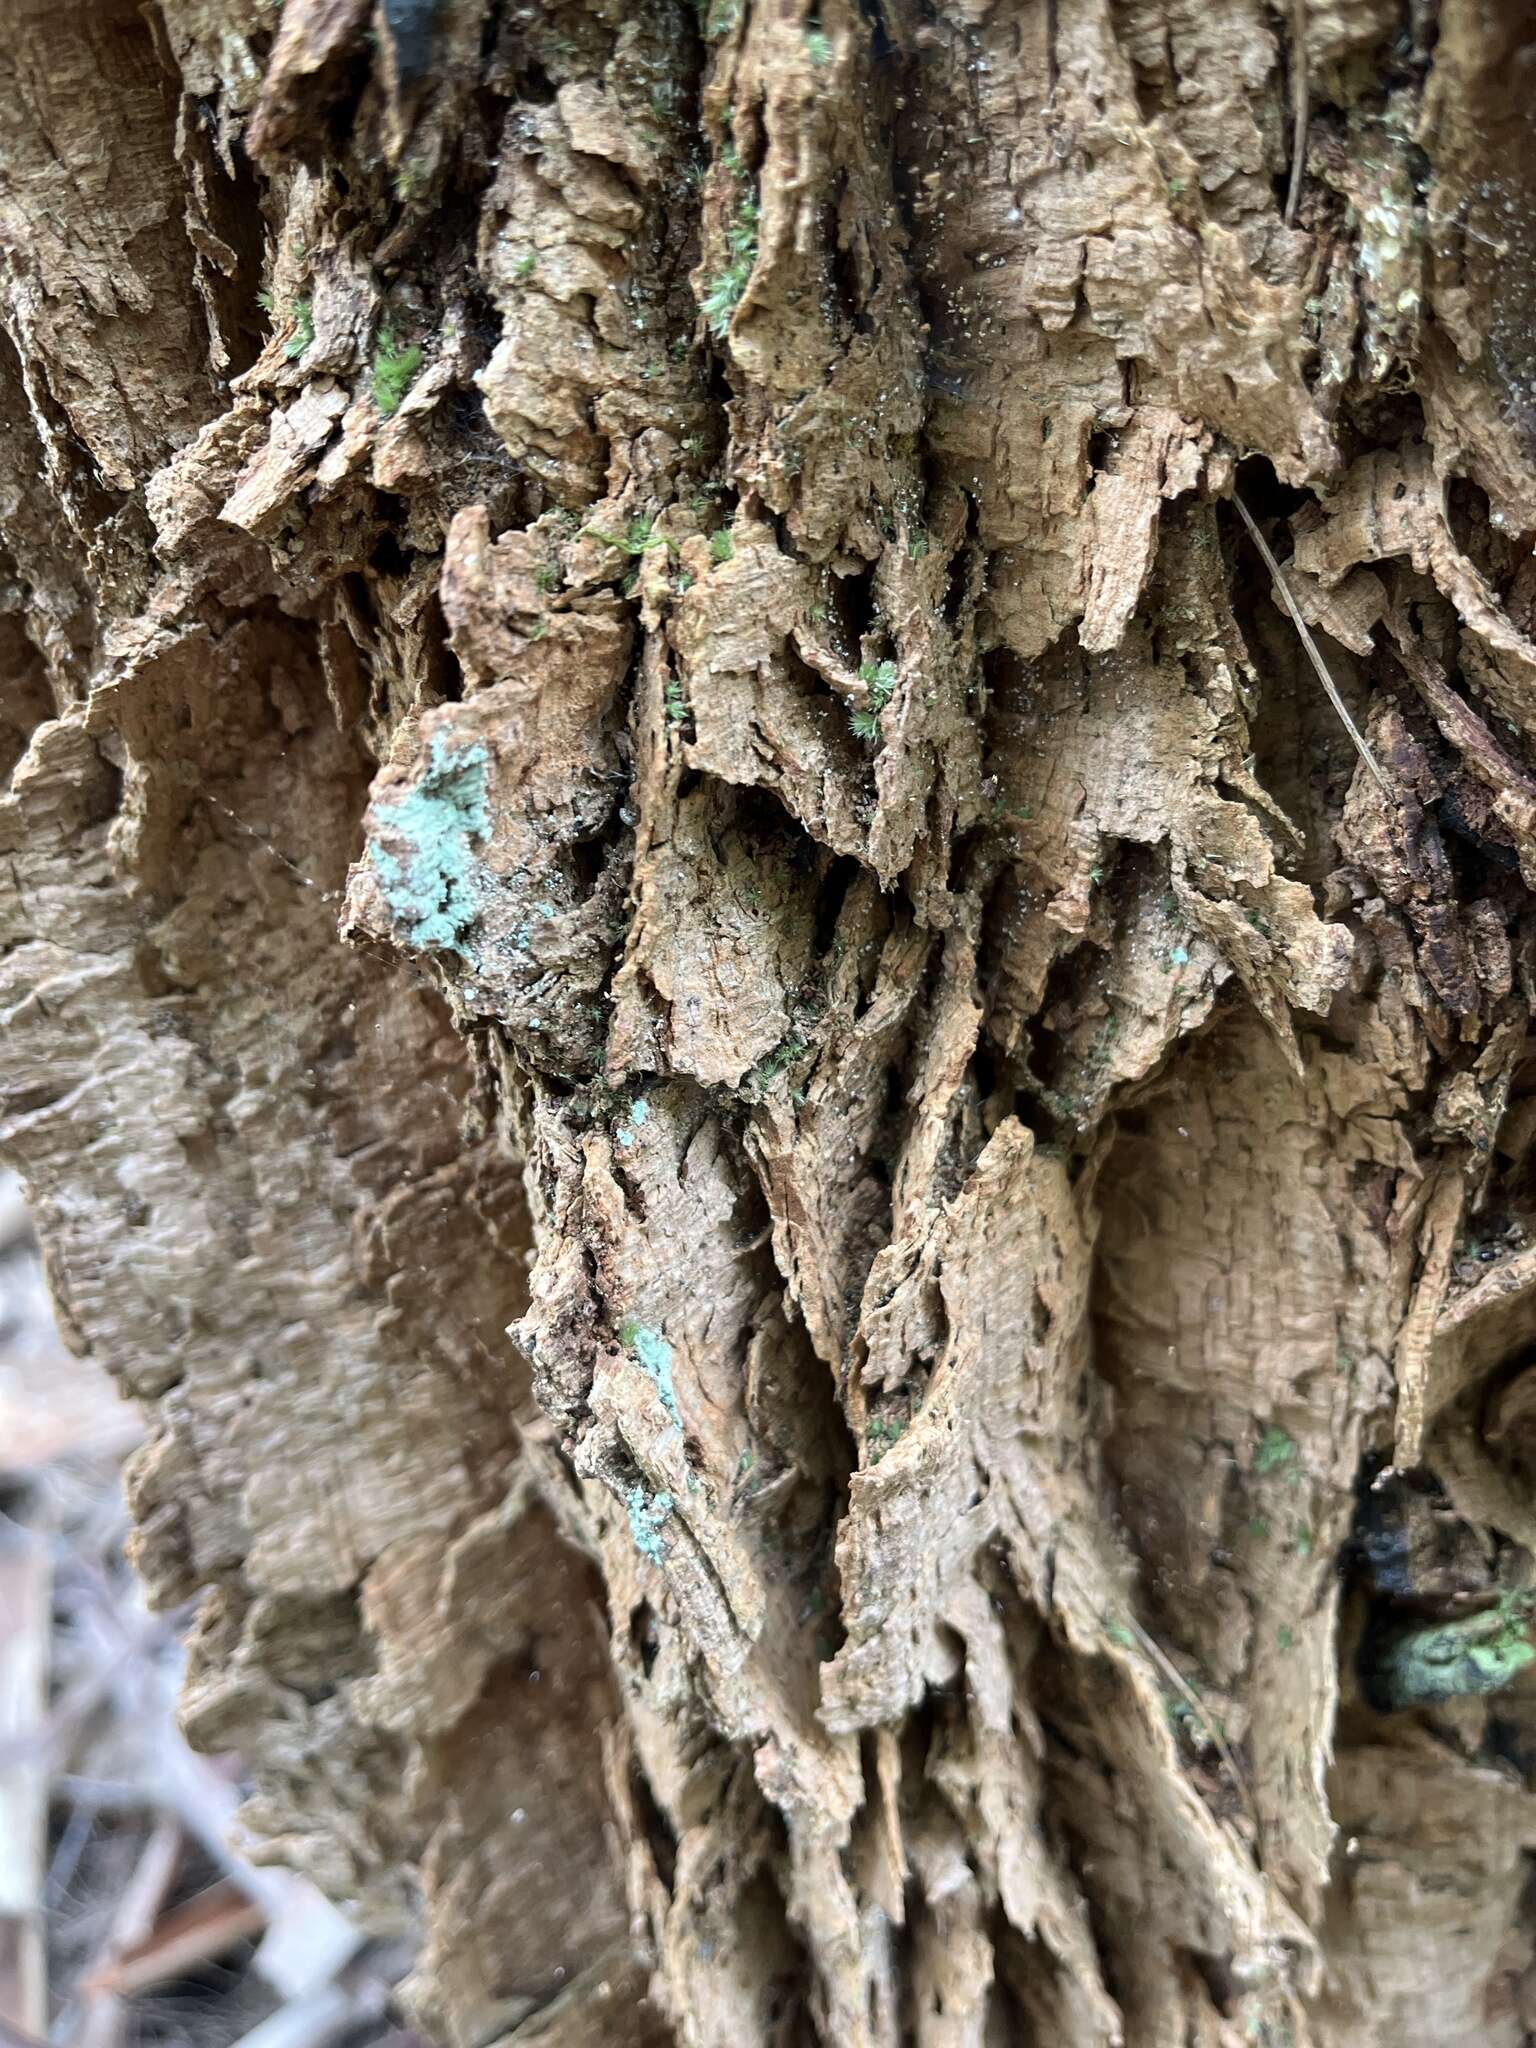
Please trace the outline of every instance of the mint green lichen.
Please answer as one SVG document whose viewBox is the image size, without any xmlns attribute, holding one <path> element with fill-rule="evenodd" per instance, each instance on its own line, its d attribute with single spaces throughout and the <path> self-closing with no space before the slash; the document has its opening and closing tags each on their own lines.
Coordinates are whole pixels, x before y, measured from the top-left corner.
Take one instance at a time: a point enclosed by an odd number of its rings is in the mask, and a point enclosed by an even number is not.
<svg viewBox="0 0 1536 2048">
<path fill-rule="evenodd" d="M 1389 1711 L 1500 1691 L 1536 1659 L 1536 1647 L 1530 1636 L 1532 1595 L 1508 1594 L 1493 1609 L 1476 1615 L 1413 1630 L 1392 1640 L 1377 1657 L 1371 1689 L 1378 1704 Z"/>
<path fill-rule="evenodd" d="M 680 1425 L 681 1420 L 673 1380 L 673 1349 L 661 1333 L 632 1319 L 626 1319 L 619 1332 L 621 1343 L 656 1385 L 664 1405 L 674 1422 Z"/>
<path fill-rule="evenodd" d="M 666 1553 L 660 1538 L 660 1529 L 671 1514 L 674 1504 L 668 1492 L 649 1496 L 644 1487 L 638 1483 L 627 1489 L 626 1500 L 630 1529 L 637 1548 L 652 1562 L 659 1565 L 664 1561 Z"/>
<path fill-rule="evenodd" d="M 637 1128 L 644 1124 L 649 1115 L 649 1104 L 642 1098 L 636 1098 L 629 1106 L 627 1122 L 616 1131 L 617 1143 L 627 1150 L 635 1144 Z"/>
<path fill-rule="evenodd" d="M 464 951 L 462 939 L 480 912 L 481 870 L 472 852 L 472 842 L 487 836 L 492 825 L 488 797 L 488 752 L 482 744 L 454 751 L 440 735 L 430 743 L 427 765 L 415 787 L 378 807 L 377 824 L 401 843 L 405 851 L 396 853 L 372 837 L 367 850 L 389 909 L 413 947 Z"/>
</svg>

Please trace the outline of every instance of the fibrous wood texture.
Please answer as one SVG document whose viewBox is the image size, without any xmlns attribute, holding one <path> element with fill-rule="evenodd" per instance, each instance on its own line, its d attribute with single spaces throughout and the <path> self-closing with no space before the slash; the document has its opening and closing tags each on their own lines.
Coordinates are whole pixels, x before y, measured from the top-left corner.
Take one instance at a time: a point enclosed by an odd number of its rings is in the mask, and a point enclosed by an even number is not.
<svg viewBox="0 0 1536 2048">
<path fill-rule="evenodd" d="M 1241 0 L 459 0 L 12 0 L 0 108 L 4 1150 L 28 1179 L 66 1324 L 152 1416 L 130 1483 L 139 1566 L 162 1602 L 202 1593 L 184 1708 L 195 1741 L 243 1753 L 268 1849 L 423 1940 L 413 2006 L 450 2045 L 680 2041 L 708 2048 L 1520 2043 L 1536 2020 L 1527 1854 L 1536 1844 L 1536 1676 L 1528 1669 L 1536 1455 L 1531 889 L 1536 886 L 1535 39 L 1514 0 L 1323 0 L 1283 13 Z M 1309 624 L 1379 773 L 1359 759 L 1308 664 L 1291 608 Z M 1235 489 L 1279 564 L 1279 591 L 1231 501 Z"/>
</svg>

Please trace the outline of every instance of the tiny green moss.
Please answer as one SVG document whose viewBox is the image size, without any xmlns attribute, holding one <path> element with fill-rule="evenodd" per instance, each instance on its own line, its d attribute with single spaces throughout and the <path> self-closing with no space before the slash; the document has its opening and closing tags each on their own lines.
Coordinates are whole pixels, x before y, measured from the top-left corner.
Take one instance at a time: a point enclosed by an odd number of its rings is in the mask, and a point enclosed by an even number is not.
<svg viewBox="0 0 1536 2048">
<path fill-rule="evenodd" d="M 288 360 L 296 360 L 303 356 L 313 342 L 315 334 L 311 301 L 306 298 L 296 301 L 292 312 L 293 330 L 284 344 L 283 353 Z"/>
<path fill-rule="evenodd" d="M 720 339 L 726 335 L 737 306 L 744 295 L 757 258 L 759 212 L 758 201 L 754 192 L 745 190 L 740 193 L 726 233 L 726 261 L 709 282 L 701 302 L 701 309 L 711 333 Z M 734 160 L 723 155 L 723 159 L 738 177 L 743 175 Z"/>
<path fill-rule="evenodd" d="M 527 250 L 516 262 L 513 267 L 513 279 L 520 283 L 529 281 L 535 270 L 537 263 L 537 253 L 533 250 Z"/>
<path fill-rule="evenodd" d="M 866 1426 L 865 1438 L 869 1448 L 869 1464 L 877 1465 L 906 1432 L 907 1423 L 899 1418 L 878 1416 L 871 1419 Z"/>
<path fill-rule="evenodd" d="M 859 679 L 867 686 L 871 700 L 877 710 L 883 709 L 893 693 L 898 679 L 898 665 L 892 660 L 887 659 L 877 662 L 864 662 L 858 670 Z"/>
<path fill-rule="evenodd" d="M 881 715 L 892 697 L 898 680 L 898 668 L 894 661 L 887 659 L 879 661 L 867 661 L 860 666 L 858 674 L 868 693 L 867 702 L 850 710 L 849 718 L 850 727 L 856 737 L 866 741 L 877 740 L 882 734 Z"/>
<path fill-rule="evenodd" d="M 652 521 L 641 515 L 630 520 L 623 535 L 619 535 L 591 526 L 581 528 L 581 536 L 593 538 L 635 559 L 654 550 L 667 548 L 672 545 L 665 536 L 656 532 Z"/>
<path fill-rule="evenodd" d="M 821 28 L 808 28 L 804 34 L 804 44 L 811 63 L 818 68 L 822 68 L 831 62 L 833 53 L 831 40 Z"/>
<path fill-rule="evenodd" d="M 721 528 L 714 531 L 710 536 L 710 549 L 712 560 L 718 564 L 733 560 L 734 552 L 733 538 L 729 529 Z"/>
<path fill-rule="evenodd" d="M 797 1034 L 792 1033 L 750 1071 L 746 1078 L 746 1085 L 759 1091 L 783 1074 L 803 1056 L 808 1049 L 807 1041 Z"/>
<path fill-rule="evenodd" d="M 1260 1474 L 1270 1474 L 1283 1469 L 1295 1461 L 1297 1453 L 1294 1441 L 1282 1427 L 1272 1424 L 1265 1431 L 1254 1453 L 1253 1470 Z"/>
<path fill-rule="evenodd" d="M 379 326 L 371 368 L 371 386 L 374 399 L 380 413 L 388 418 L 397 412 L 421 366 L 424 354 L 419 344 L 399 345 L 389 322 L 385 321 Z"/>
</svg>

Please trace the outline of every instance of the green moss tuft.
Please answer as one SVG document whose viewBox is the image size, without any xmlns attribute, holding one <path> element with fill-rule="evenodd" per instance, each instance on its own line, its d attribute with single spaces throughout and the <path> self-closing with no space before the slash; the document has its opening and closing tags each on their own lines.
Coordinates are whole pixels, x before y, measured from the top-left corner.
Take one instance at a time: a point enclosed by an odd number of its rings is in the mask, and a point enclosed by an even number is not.
<svg viewBox="0 0 1536 2048">
<path fill-rule="evenodd" d="M 711 334 L 724 339 L 736 309 L 745 292 L 757 259 L 759 206 L 755 192 L 745 188 L 740 194 L 726 234 L 726 262 L 710 281 L 700 305 Z M 733 154 L 722 157 L 740 180 L 746 178 Z"/>
<path fill-rule="evenodd" d="M 420 344 L 398 345 L 390 324 L 386 321 L 379 326 L 371 368 L 371 390 L 380 414 L 389 417 L 396 413 L 422 365 L 423 353 Z"/>
<path fill-rule="evenodd" d="M 630 557 L 638 557 L 655 550 L 668 548 L 673 544 L 663 535 L 656 532 L 652 521 L 642 516 L 631 518 L 623 536 L 590 526 L 581 528 L 581 536 L 594 538 Z"/>
<path fill-rule="evenodd" d="M 881 716 L 896 688 L 899 672 L 894 660 L 866 661 L 858 670 L 859 679 L 866 687 L 868 700 L 850 711 L 849 718 L 850 727 L 856 737 L 866 741 L 878 740 L 882 734 Z"/>
<path fill-rule="evenodd" d="M 292 311 L 293 330 L 284 344 L 283 353 L 288 360 L 296 360 L 303 356 L 313 342 L 315 334 L 311 301 L 307 298 L 296 301 Z"/>
<path fill-rule="evenodd" d="M 1253 1470 L 1260 1474 L 1270 1474 L 1283 1469 L 1294 1461 L 1297 1455 L 1295 1442 L 1279 1424 L 1267 1428 L 1256 1449 L 1253 1460 Z"/>
</svg>

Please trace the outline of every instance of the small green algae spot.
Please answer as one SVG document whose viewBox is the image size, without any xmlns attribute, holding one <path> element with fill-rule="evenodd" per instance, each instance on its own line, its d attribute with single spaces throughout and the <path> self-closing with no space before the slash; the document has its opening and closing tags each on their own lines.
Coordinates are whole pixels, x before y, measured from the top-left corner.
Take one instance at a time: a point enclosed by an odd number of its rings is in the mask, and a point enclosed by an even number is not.
<svg viewBox="0 0 1536 2048">
<path fill-rule="evenodd" d="M 619 1334 L 621 1344 L 657 1387 L 664 1405 L 674 1422 L 680 1425 L 681 1419 L 676 1397 L 672 1371 L 674 1354 L 671 1346 L 660 1332 L 631 1319 L 622 1323 Z"/>
<path fill-rule="evenodd" d="M 478 916 L 480 899 L 479 865 L 471 850 L 472 842 L 487 836 L 492 825 L 488 795 L 488 753 L 482 744 L 454 751 L 440 735 L 431 740 L 426 767 L 414 788 L 377 806 L 377 824 L 401 842 L 405 851 L 396 853 L 372 837 L 367 850 L 389 908 L 413 947 L 463 951 L 462 938 Z"/>
<path fill-rule="evenodd" d="M 1377 1653 L 1370 1689 L 1376 1704 L 1389 1711 L 1500 1691 L 1536 1659 L 1536 1646 L 1530 1638 L 1531 1594 L 1508 1594 L 1490 1611 L 1400 1634 Z"/>
<path fill-rule="evenodd" d="M 637 1549 L 652 1562 L 659 1565 L 663 1562 L 666 1554 L 660 1535 L 660 1530 L 672 1512 L 674 1504 L 670 1493 L 660 1493 L 652 1496 L 638 1483 L 627 1489 L 626 1500 L 630 1528 Z"/>
<path fill-rule="evenodd" d="M 1296 1459 L 1296 1446 L 1289 1434 L 1279 1425 L 1271 1425 L 1264 1433 L 1256 1449 L 1253 1460 L 1253 1470 L 1260 1474 L 1269 1474 L 1283 1469 Z"/>
<path fill-rule="evenodd" d="M 379 326 L 371 368 L 371 386 L 374 399 L 380 413 L 388 418 L 397 411 L 421 366 L 424 354 L 419 344 L 400 346 L 389 323 L 384 322 Z"/>
</svg>

